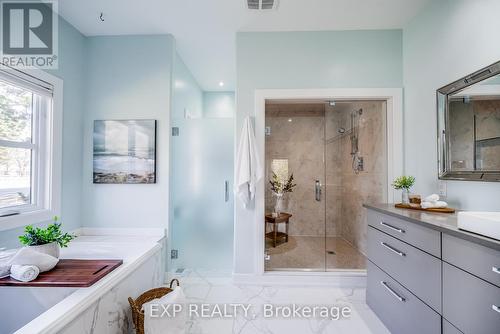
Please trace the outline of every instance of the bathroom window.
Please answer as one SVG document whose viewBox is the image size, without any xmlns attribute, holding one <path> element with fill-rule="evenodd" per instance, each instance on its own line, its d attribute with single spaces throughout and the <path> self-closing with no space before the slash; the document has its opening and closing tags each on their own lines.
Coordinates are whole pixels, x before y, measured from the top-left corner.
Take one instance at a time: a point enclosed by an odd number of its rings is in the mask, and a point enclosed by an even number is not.
<svg viewBox="0 0 500 334">
<path fill-rule="evenodd" d="M 58 214 L 60 198 L 60 153 L 61 114 L 60 101 L 56 102 L 62 92 L 61 81 L 41 71 L 30 70 L 29 74 L 2 66 L 0 70 L 0 230 L 42 221 L 49 218 L 54 214 Z"/>
</svg>

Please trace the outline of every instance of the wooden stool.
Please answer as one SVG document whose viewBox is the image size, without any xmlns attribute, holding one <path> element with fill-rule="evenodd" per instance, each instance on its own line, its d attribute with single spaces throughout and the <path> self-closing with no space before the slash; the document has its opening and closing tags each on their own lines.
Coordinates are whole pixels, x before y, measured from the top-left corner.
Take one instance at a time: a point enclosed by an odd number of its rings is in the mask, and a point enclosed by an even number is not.
<svg viewBox="0 0 500 334">
<path fill-rule="evenodd" d="M 276 247 L 278 238 L 280 239 L 284 238 L 286 243 L 288 242 L 289 220 L 292 215 L 288 213 L 280 213 L 279 217 L 273 217 L 272 214 L 265 214 L 265 224 L 267 227 L 267 223 L 273 224 L 273 231 L 266 233 L 265 236 L 273 240 L 273 247 Z M 278 224 L 285 223 L 286 225 L 286 232 L 284 233 L 278 231 Z"/>
</svg>

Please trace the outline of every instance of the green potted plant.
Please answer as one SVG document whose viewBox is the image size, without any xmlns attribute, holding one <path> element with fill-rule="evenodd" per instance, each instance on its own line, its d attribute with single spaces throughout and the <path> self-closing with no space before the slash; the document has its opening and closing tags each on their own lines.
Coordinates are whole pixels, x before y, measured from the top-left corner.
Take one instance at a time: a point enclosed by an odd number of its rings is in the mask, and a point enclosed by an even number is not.
<svg viewBox="0 0 500 334">
<path fill-rule="evenodd" d="M 67 247 L 70 241 L 74 239 L 77 236 L 67 233 L 63 233 L 61 230 L 61 223 L 58 223 L 58 217 L 54 216 L 54 223 L 48 225 L 47 228 L 36 228 L 31 225 L 25 226 L 24 235 L 19 236 L 19 239 L 22 244 L 39 252 L 50 255 L 56 258 L 59 258 L 60 252 L 60 247 Z"/>
<path fill-rule="evenodd" d="M 415 183 L 415 177 L 411 176 L 401 176 L 399 177 L 398 177 L 393 181 L 392 186 L 397 190 L 402 190 L 402 204 L 409 204 L 409 193 L 410 189 Z"/>
</svg>

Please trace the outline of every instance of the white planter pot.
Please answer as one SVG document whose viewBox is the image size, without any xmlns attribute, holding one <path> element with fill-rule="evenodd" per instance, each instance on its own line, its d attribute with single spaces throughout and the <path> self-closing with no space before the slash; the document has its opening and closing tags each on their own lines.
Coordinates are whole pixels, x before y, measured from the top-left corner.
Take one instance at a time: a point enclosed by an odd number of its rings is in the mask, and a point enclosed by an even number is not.
<svg viewBox="0 0 500 334">
<path fill-rule="evenodd" d="M 58 243 L 54 242 L 52 243 L 35 246 L 29 246 L 29 248 L 41 253 L 50 255 L 58 259 L 59 259 L 60 253 L 60 247 Z"/>
</svg>

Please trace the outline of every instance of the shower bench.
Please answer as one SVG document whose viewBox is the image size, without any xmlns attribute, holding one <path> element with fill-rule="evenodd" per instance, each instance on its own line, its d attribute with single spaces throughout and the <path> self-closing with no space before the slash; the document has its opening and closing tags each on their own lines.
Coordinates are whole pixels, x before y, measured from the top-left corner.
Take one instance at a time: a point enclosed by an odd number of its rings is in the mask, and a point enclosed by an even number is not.
<svg viewBox="0 0 500 334">
<path fill-rule="evenodd" d="M 266 228 L 268 223 L 273 225 L 273 230 L 265 234 L 265 236 L 273 240 L 273 247 L 277 247 L 277 240 L 285 238 L 285 242 L 288 242 L 289 220 L 292 215 L 288 213 L 280 213 L 280 215 L 276 217 L 273 217 L 272 214 L 265 214 L 265 222 Z M 279 232 L 278 227 L 280 223 L 285 223 L 286 228 L 285 231 L 287 232 Z"/>
</svg>

